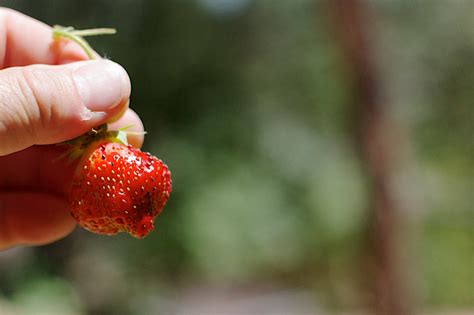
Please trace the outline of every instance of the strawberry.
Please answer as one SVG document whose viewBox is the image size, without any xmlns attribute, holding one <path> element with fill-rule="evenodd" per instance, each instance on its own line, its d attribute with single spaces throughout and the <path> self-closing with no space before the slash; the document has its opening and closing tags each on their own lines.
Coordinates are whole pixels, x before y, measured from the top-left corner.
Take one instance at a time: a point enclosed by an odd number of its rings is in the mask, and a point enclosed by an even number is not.
<svg viewBox="0 0 474 315">
<path fill-rule="evenodd" d="M 88 230 L 99 234 L 112 235 L 122 231 L 127 232 L 136 238 L 143 238 L 154 228 L 153 221 L 161 212 L 171 192 L 171 182 L 170 173 L 167 166 L 159 159 L 127 144 L 127 138 L 124 129 L 114 132 L 107 131 L 107 124 L 104 124 L 79 137 L 60 144 L 70 146 L 67 153 L 71 159 L 81 158 L 74 177 L 70 197 L 71 214 L 81 226 Z M 114 34 L 116 30 L 106 28 L 83 30 L 76 30 L 71 27 L 54 26 L 53 31 L 53 39 L 58 40 L 62 38 L 66 38 L 79 44 L 87 54 L 90 59 L 94 59 L 94 51 L 82 37 L 95 35 Z"/>
<path fill-rule="evenodd" d="M 153 221 L 162 210 L 171 192 L 171 184 L 170 173 L 166 165 L 159 159 L 151 155 L 129 145 L 127 146 L 120 143 L 108 142 L 97 145 L 95 144 L 91 154 L 85 156 L 79 166 L 74 178 L 70 197 L 71 213 L 80 225 L 89 231 L 101 234 L 112 235 L 124 231 L 138 238 L 144 238 L 153 228 Z"/>
</svg>

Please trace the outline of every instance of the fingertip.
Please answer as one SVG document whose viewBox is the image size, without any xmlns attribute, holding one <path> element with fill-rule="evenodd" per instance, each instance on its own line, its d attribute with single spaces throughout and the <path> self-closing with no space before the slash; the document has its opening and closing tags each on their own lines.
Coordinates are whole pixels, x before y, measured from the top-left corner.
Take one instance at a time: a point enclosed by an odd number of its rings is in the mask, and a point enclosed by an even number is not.
<svg viewBox="0 0 474 315">
<path fill-rule="evenodd" d="M 93 60 L 95 61 L 82 62 L 79 68 L 74 69 L 73 77 L 76 87 L 84 105 L 92 111 L 107 111 L 125 104 L 130 97 L 131 89 L 130 79 L 125 69 L 115 62 L 108 60 Z"/>
<path fill-rule="evenodd" d="M 79 44 L 67 39 L 55 40 L 52 37 L 52 31 L 51 27 L 43 23 L 20 12 L 4 7 L 0 7 L 0 19 L 3 25 L 0 29 L 0 38 L 4 37 L 8 39 L 8 47 L 3 47 L 5 56 L 0 62 L 0 67 L 23 66 L 31 64 L 63 64 L 76 61 L 89 59 Z M 2 55 L 2 48 L 0 44 L 0 55 Z M 94 52 L 97 57 L 99 56 Z"/>
<path fill-rule="evenodd" d="M 109 130 L 119 130 L 120 128 L 129 127 L 126 131 L 131 132 L 127 136 L 128 143 L 133 146 L 139 148 L 143 145 L 144 139 L 144 127 L 142 122 L 140 118 L 136 112 L 129 108 L 128 108 L 121 117 L 112 123 L 109 124 Z"/>
<path fill-rule="evenodd" d="M 119 120 L 125 113 L 128 110 L 129 106 L 129 100 L 127 99 L 119 106 L 118 107 L 120 110 L 110 118 L 107 122 L 109 125 Z"/>
</svg>

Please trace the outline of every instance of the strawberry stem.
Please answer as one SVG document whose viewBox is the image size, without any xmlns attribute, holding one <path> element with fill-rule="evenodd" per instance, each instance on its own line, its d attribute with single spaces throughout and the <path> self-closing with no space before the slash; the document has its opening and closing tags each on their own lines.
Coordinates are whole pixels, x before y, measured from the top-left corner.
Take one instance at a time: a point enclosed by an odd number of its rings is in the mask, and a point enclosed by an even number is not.
<svg viewBox="0 0 474 315">
<path fill-rule="evenodd" d="M 116 30 L 112 28 L 100 28 L 81 30 L 76 30 L 72 27 L 64 27 L 56 24 L 53 28 L 53 39 L 57 40 L 61 38 L 66 38 L 71 40 L 77 43 L 84 51 L 90 59 L 95 59 L 94 51 L 88 43 L 83 37 L 86 36 L 91 36 L 102 35 L 115 34 Z"/>
<path fill-rule="evenodd" d="M 107 35 L 112 35 L 117 33 L 116 29 L 110 28 L 93 28 L 95 29 L 76 30 L 72 29 L 70 32 L 71 34 L 83 37 L 88 36 Z"/>
</svg>

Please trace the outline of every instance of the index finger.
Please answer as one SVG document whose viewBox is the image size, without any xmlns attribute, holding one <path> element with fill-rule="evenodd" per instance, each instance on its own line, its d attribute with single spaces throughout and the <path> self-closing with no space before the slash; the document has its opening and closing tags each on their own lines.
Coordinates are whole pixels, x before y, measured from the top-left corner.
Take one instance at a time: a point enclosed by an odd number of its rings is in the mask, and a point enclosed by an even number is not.
<svg viewBox="0 0 474 315">
<path fill-rule="evenodd" d="M 0 69 L 15 66 L 23 66 L 33 64 L 61 64 L 88 59 L 86 54 L 77 43 L 67 40 L 54 41 L 52 37 L 52 28 L 41 22 L 23 14 L 13 10 L 0 7 Z"/>
</svg>

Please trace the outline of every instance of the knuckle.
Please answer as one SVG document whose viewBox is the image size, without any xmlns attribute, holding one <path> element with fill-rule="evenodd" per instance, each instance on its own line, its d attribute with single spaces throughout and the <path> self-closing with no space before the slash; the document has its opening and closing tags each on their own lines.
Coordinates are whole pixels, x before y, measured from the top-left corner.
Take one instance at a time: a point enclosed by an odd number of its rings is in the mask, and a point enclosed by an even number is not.
<svg viewBox="0 0 474 315">
<path fill-rule="evenodd" d="M 22 71 L 23 93 L 27 102 L 27 109 L 29 116 L 34 119 L 30 122 L 34 129 L 40 132 L 47 131 L 49 135 L 54 129 L 58 129 L 68 118 L 69 104 L 73 105 L 75 101 L 71 95 L 74 94 L 74 86 L 70 77 L 66 75 L 59 74 L 54 70 L 45 68 L 42 66 L 34 66 Z M 42 139 L 47 135 L 41 135 Z"/>
<path fill-rule="evenodd" d="M 79 98 L 75 96 L 77 92 L 73 83 L 72 73 L 54 68 L 52 66 L 38 65 L 37 66 L 19 67 L 0 70 L 0 141 L 2 141 L 2 134 L 9 137 L 16 137 L 24 142 L 27 138 L 29 145 L 52 143 L 67 130 L 68 126 L 76 124 L 82 107 Z"/>
<path fill-rule="evenodd" d="M 26 132 L 29 133 L 32 131 L 30 125 L 30 117 L 28 111 L 28 96 L 29 92 L 22 81 L 19 68 L 11 69 L 2 70 L 2 75 L 0 78 L 0 98 L 1 114 L 0 119 L 2 120 L 2 124 L 10 131 L 23 131 L 19 134 Z"/>
<path fill-rule="evenodd" d="M 22 100 L 20 108 L 24 113 L 25 118 L 24 120 L 25 124 L 25 128 L 29 133 L 30 136 L 34 138 L 37 134 L 37 131 L 42 129 L 37 125 L 43 126 L 46 122 L 47 123 L 45 114 L 47 114 L 48 109 L 44 108 L 44 104 L 41 104 L 38 100 L 36 93 L 38 83 L 30 75 L 30 73 L 23 68 L 19 68 L 19 72 L 17 77 L 18 87 L 19 93 Z"/>
</svg>

